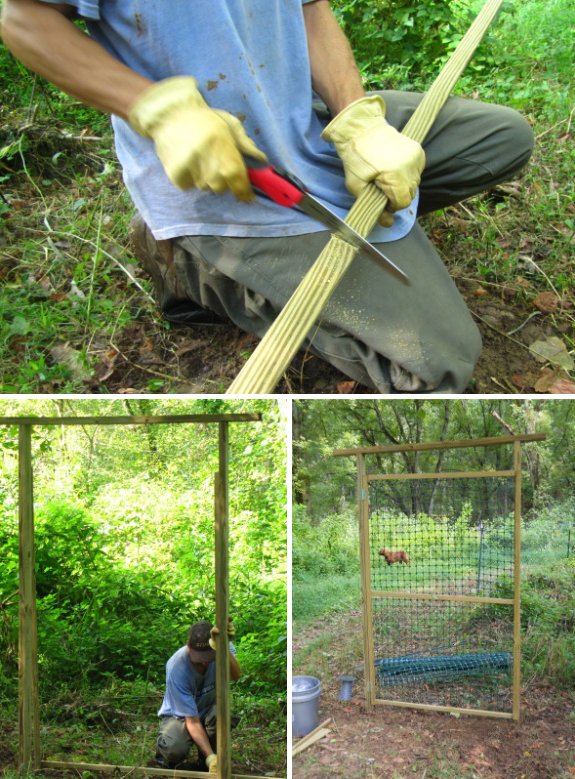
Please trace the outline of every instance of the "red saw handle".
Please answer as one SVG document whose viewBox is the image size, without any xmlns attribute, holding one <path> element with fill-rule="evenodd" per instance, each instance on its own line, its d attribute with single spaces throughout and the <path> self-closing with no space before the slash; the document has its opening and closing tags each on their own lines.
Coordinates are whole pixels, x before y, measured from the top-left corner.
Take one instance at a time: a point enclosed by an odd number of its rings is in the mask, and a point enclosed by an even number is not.
<svg viewBox="0 0 575 779">
<path fill-rule="evenodd" d="M 264 167 L 251 167 L 249 164 L 247 168 L 250 181 L 255 188 L 259 190 L 272 200 L 282 206 L 292 208 L 296 207 L 304 197 L 305 193 L 281 175 L 276 169 L 269 165 Z"/>
</svg>

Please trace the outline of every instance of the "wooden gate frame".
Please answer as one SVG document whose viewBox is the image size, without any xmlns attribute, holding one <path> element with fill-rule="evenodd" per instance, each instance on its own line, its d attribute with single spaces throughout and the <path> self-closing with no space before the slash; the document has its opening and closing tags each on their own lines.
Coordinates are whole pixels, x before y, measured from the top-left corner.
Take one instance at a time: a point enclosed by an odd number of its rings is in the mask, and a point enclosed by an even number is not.
<svg viewBox="0 0 575 779">
<path fill-rule="evenodd" d="M 42 760 L 41 752 L 39 706 L 34 524 L 33 464 L 31 443 L 33 426 L 82 426 L 184 424 L 217 424 L 219 429 L 218 444 L 219 469 L 215 475 L 214 492 L 216 623 L 222 637 L 226 637 L 229 609 L 229 576 L 228 423 L 261 421 L 261 413 L 183 415 L 96 417 L 0 417 L 0 426 L 18 427 L 19 534 L 19 771 L 23 774 L 43 768 L 114 772 L 128 774 L 180 777 L 204 777 L 206 773 L 137 766 L 125 766 Z M 229 685 L 229 645 L 227 640 L 220 642 L 216 656 L 216 696 L 218 755 L 217 779 L 254 779 L 246 776 L 231 773 Z"/>
<path fill-rule="evenodd" d="M 377 446 L 335 450 L 333 456 L 355 456 L 357 464 L 357 493 L 360 539 L 360 551 L 366 706 L 368 713 L 376 705 L 386 705 L 432 711 L 446 711 L 452 713 L 512 719 L 518 722 L 520 717 L 521 651 L 520 615 L 521 553 L 521 443 L 545 440 L 546 434 L 525 434 L 462 440 Z M 458 595 L 428 595 L 378 591 L 372 591 L 369 537 L 369 508 L 368 489 L 370 481 L 389 479 L 423 479 L 481 477 L 513 477 L 515 494 L 514 509 L 514 598 L 481 597 Z M 373 625 L 373 596 L 380 597 L 424 598 L 455 602 L 508 604 L 513 610 L 513 649 L 512 712 L 504 712 L 388 700 L 376 698 L 376 688 Z M 371 454 L 391 454 L 409 451 L 422 451 L 504 445 L 513 444 L 513 469 L 504 471 L 488 471 L 400 474 L 367 474 L 365 458 Z"/>
</svg>

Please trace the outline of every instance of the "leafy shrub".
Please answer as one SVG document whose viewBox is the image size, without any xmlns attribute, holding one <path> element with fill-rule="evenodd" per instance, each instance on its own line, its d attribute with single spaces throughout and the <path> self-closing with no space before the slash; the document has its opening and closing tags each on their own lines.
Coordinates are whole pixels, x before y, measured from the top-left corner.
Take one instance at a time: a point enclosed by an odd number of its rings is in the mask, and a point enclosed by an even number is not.
<svg viewBox="0 0 575 779">
<path fill-rule="evenodd" d="M 522 588 L 522 624 L 524 632 L 523 653 L 528 673 L 540 677 L 545 677 L 557 685 L 573 687 L 575 683 L 575 559 L 571 558 L 550 567 L 544 574 L 536 573 L 528 576 Z"/>
<path fill-rule="evenodd" d="M 59 498 L 37 506 L 36 535 L 37 617 L 41 690 L 50 696 L 52 690 L 71 679 L 75 688 L 100 686 L 112 677 L 121 680 L 146 679 L 162 685 L 166 659 L 185 642 L 189 623 L 205 618 L 213 619 L 214 608 L 213 557 L 213 520 L 206 519 L 204 533 L 190 533 L 189 516 L 181 533 L 176 532 L 180 521 L 176 507 L 172 532 L 164 534 L 174 540 L 171 555 L 160 565 L 161 556 L 136 554 L 132 528 L 123 539 L 117 528 L 112 533 L 109 522 L 82 505 Z M 286 626 L 286 585 L 283 576 L 255 576 L 253 565 L 232 579 L 232 608 L 244 670 L 244 687 L 263 692 L 284 691 L 287 649 Z M 18 589 L 18 526 L 10 511 L 4 521 L 0 523 L 0 548 L 4 565 L 0 568 L 0 603 Z M 16 677 L 18 606 L 14 605 L 0 611 L 0 648 L 7 671 Z M 0 677 L 2 688 L 7 681 Z"/>
<path fill-rule="evenodd" d="M 370 88 L 378 88 L 409 84 L 422 75 L 428 77 L 430 66 L 444 58 L 447 52 L 458 42 L 469 23 L 471 17 L 470 4 L 467 0 L 455 0 L 445 3 L 424 2 L 416 3 L 403 0 L 335 0 L 334 10 L 349 38 L 365 81 Z"/>
<path fill-rule="evenodd" d="M 342 575 L 359 571 L 357 520 L 353 510 L 339 514 L 331 514 L 324 516 L 312 524 L 306 516 L 304 506 L 294 506 L 293 522 L 292 563 L 295 577 L 313 573 L 317 575 L 337 574 Z"/>
</svg>

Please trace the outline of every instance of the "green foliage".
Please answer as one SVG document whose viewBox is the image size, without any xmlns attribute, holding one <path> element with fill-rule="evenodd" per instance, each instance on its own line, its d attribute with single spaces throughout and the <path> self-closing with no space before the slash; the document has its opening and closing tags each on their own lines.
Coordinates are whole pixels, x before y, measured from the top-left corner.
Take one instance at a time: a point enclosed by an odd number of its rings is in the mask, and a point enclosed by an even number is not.
<svg viewBox="0 0 575 779">
<path fill-rule="evenodd" d="M 306 517 L 305 510 L 301 507 L 295 507 L 293 514 L 293 527 L 292 562 L 294 577 L 303 574 L 314 574 L 318 576 L 329 574 L 344 575 L 356 572 L 358 568 L 357 547 L 357 520 L 352 509 L 338 515 L 328 514 L 315 523 L 310 523 Z"/>
<path fill-rule="evenodd" d="M 479 81 L 482 99 L 504 102 L 520 110 L 541 115 L 551 119 L 567 115 L 572 107 L 573 93 L 571 76 L 575 62 L 572 34 L 575 17 L 575 6 L 572 0 L 530 0 L 530 3 L 514 3 L 508 5 L 508 11 L 494 25 L 490 39 L 488 56 L 478 59 L 474 57 L 460 86 L 462 91 L 471 91 Z M 528 41 L 528 45 L 521 48 L 519 54 L 516 47 L 509 43 L 514 40 Z"/>
<path fill-rule="evenodd" d="M 5 105 L 24 108 L 36 119 L 46 119 L 53 122 L 73 123 L 90 129 L 91 133 L 97 134 L 108 130 L 109 120 L 107 116 L 96 110 L 88 107 L 65 94 L 44 79 L 32 73 L 9 52 L 4 46 L 0 45 L 0 77 Z"/>
<path fill-rule="evenodd" d="M 37 428 L 33 441 L 35 460 L 36 567 L 41 700 L 47 704 L 55 696 L 75 691 L 89 697 L 111 685 L 150 683 L 161 690 L 166 659 L 185 642 L 189 623 L 215 616 L 214 538 L 214 473 L 218 470 L 217 426 L 168 425 L 146 428 Z M 57 402 L 58 413 L 127 413 L 140 414 L 225 412 L 238 410 L 263 411 L 263 422 L 230 426 L 230 609 L 236 629 L 236 646 L 244 674 L 239 686 L 244 697 L 285 697 L 286 659 L 286 598 L 285 435 L 282 418 L 275 401 L 223 402 L 217 407 L 194 400 L 179 402 L 166 400 L 112 403 L 105 401 Z M 0 654 L 3 658 L 0 691 L 14 691 L 17 677 L 17 602 L 11 596 L 17 589 L 18 566 L 13 434 L 2 429 L 0 440 L 0 556 Z M 47 402 L 16 402 L 19 413 L 55 413 Z"/>
<path fill-rule="evenodd" d="M 258 590 L 252 590 L 242 609 L 234 614 L 237 626 L 241 626 L 242 635 L 237 647 L 239 660 L 243 675 L 238 684 L 239 688 L 255 694 L 275 695 L 284 700 L 287 683 L 287 628 L 285 614 L 286 595 L 284 582 L 278 581 Z"/>
<path fill-rule="evenodd" d="M 572 688 L 575 684 L 575 555 L 529 574 L 525 578 L 522 585 L 521 616 L 523 638 L 522 643 L 522 653 L 525 672 L 528 677 L 547 680 L 563 688 Z M 500 589 L 502 593 L 511 589 L 509 585 Z"/>
<path fill-rule="evenodd" d="M 365 81 L 372 88 L 390 86 L 393 81 L 408 84 L 423 75 L 427 77 L 431 67 L 444 58 L 446 53 L 455 45 L 468 25 L 470 18 L 470 3 L 465 0 L 453 0 L 447 3 L 414 3 L 407 0 L 338 0 L 334 4 L 334 9 L 351 42 Z"/>
</svg>

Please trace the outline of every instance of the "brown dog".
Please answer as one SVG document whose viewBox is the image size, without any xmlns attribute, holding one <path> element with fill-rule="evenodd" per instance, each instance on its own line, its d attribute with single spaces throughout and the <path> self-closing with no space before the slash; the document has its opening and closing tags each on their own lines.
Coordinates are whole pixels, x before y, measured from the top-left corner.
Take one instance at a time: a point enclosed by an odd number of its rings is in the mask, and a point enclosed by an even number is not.
<svg viewBox="0 0 575 779">
<path fill-rule="evenodd" d="M 409 564 L 410 560 L 408 554 L 403 550 L 394 551 L 384 548 L 379 550 L 379 554 L 384 557 L 388 565 L 392 565 L 394 563 L 398 563 Z"/>
</svg>

